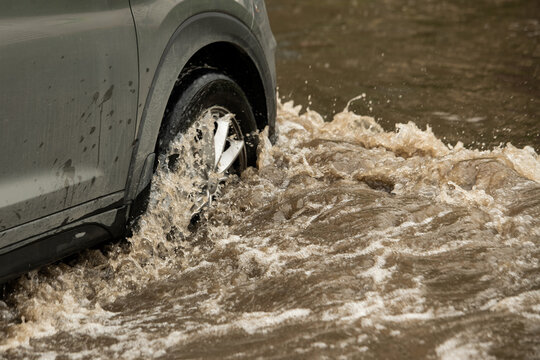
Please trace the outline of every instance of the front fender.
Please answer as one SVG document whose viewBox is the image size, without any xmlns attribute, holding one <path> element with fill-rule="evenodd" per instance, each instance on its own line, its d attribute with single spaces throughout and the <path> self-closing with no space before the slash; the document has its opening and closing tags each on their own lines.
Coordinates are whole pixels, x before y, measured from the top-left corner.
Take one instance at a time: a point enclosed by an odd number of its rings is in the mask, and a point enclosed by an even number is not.
<svg viewBox="0 0 540 360">
<path fill-rule="evenodd" d="M 223 13 L 235 18 L 250 29 L 254 23 L 254 11 L 251 0 L 134 0 L 130 0 L 131 7 L 137 35 L 139 63 L 139 95 L 140 103 L 144 102 L 152 85 L 156 71 L 171 38 L 180 25 L 199 14 L 208 13 Z M 139 110 L 138 122 L 143 114 Z"/>
<path fill-rule="evenodd" d="M 192 56 L 203 47 L 218 42 L 228 42 L 242 49 L 249 56 L 256 66 L 264 87 L 267 103 L 269 124 L 272 132 L 274 128 L 275 110 L 275 75 L 267 59 L 274 54 L 267 54 L 274 49 L 264 49 L 249 27 L 243 22 L 230 15 L 219 12 L 208 12 L 193 16 L 181 24 L 171 37 L 162 53 L 160 60 L 156 67 L 145 99 L 140 103 L 137 136 L 127 186 L 127 201 L 133 200 L 141 189 L 147 184 L 149 171 L 144 169 L 145 160 L 154 152 L 160 126 L 169 97 L 179 75 Z M 151 73 L 150 68 L 144 68 L 143 73 Z M 141 88 L 140 97 L 144 96 L 145 92 Z M 141 75 L 141 86 L 145 85 Z"/>
</svg>

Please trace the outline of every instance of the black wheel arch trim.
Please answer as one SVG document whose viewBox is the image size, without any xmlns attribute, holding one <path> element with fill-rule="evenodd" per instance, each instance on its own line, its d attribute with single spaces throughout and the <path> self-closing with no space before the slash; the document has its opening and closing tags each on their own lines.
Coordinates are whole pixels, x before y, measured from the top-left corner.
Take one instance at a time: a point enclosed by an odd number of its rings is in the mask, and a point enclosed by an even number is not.
<svg viewBox="0 0 540 360">
<path fill-rule="evenodd" d="M 265 93 L 268 123 L 271 139 L 275 134 L 276 100 L 274 69 L 269 68 L 267 56 L 274 56 L 267 53 L 250 29 L 240 21 L 230 15 L 218 12 L 206 12 L 194 16 L 183 22 L 175 31 L 164 50 L 155 72 L 153 80 L 143 107 L 141 119 L 139 123 L 126 186 L 126 202 L 131 202 L 138 194 L 139 189 L 143 188 L 150 181 L 143 174 L 144 163 L 149 154 L 153 153 L 166 106 L 177 79 L 189 61 L 198 51 L 206 46 L 220 42 L 224 42 L 232 44 L 243 50 L 250 58 L 257 68 Z"/>
</svg>

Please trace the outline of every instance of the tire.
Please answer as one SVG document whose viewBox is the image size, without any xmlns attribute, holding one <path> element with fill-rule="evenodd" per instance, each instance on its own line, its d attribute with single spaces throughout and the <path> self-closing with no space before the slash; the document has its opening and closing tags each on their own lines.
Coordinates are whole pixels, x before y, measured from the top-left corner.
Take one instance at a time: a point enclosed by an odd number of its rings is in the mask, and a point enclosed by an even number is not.
<svg viewBox="0 0 540 360">
<path fill-rule="evenodd" d="M 171 142 L 178 134 L 184 132 L 207 110 L 213 107 L 221 107 L 234 115 L 240 129 L 245 145 L 245 164 L 239 164 L 236 168 L 238 174 L 249 166 L 254 166 L 256 162 L 257 137 L 256 133 L 257 129 L 256 121 L 250 104 L 244 92 L 234 80 L 224 74 L 211 72 L 200 76 L 189 84 L 180 94 L 174 105 L 166 116 L 159 136 L 157 152 L 158 156 L 166 153 Z"/>
<path fill-rule="evenodd" d="M 160 130 L 156 150 L 156 159 L 162 159 L 167 154 L 171 142 L 176 138 L 178 134 L 186 132 L 194 122 L 208 110 L 214 108 L 218 108 L 233 114 L 238 134 L 244 143 L 244 150 L 235 161 L 232 171 L 238 175 L 249 166 L 255 166 L 257 157 L 257 127 L 255 117 L 250 104 L 244 92 L 234 80 L 226 75 L 216 72 L 210 72 L 198 76 L 187 84 L 179 84 L 176 92 L 172 96 Z M 131 215 L 131 223 L 136 224 L 138 218 L 146 211 L 150 190 L 150 185 L 133 201 Z M 169 157 L 168 162 L 170 168 L 174 167 L 175 160 Z"/>
</svg>

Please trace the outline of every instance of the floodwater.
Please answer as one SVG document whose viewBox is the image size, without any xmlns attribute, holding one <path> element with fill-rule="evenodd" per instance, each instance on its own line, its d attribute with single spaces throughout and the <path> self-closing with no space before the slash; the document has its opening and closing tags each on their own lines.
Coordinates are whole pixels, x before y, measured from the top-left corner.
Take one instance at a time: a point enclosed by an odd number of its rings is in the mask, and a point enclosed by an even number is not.
<svg viewBox="0 0 540 360">
<path fill-rule="evenodd" d="M 191 201 L 187 194 L 196 193 L 197 178 L 187 170 L 194 160 L 187 155 L 177 172 L 162 170 L 153 182 L 152 203 L 132 238 L 92 250 L 19 279 L 0 304 L 0 359 L 185 358 L 317 358 L 540 359 L 540 173 L 538 103 L 540 42 L 539 4 L 534 1 L 317 1 L 267 0 L 279 47 L 278 60 L 280 95 L 284 98 L 278 109 L 279 138 L 273 147 L 261 133 L 258 166 L 226 181 L 222 196 L 205 214 L 198 227 L 189 226 Z M 179 142 L 173 151 L 190 153 L 192 144 Z M 287 101 L 291 98 L 313 110 L 307 111 Z"/>
<path fill-rule="evenodd" d="M 439 138 L 452 143 L 460 141 L 469 146 L 487 149 L 509 142 L 520 147 L 531 145 L 540 152 L 540 2 L 532 0 L 349 0 L 269 0 L 268 5 L 273 29 L 279 44 L 277 63 L 279 92 L 284 99 L 308 105 L 330 120 L 335 113 L 341 111 L 352 97 L 365 93 L 367 101 L 354 103 L 351 108 L 360 114 L 373 116 L 388 131 L 394 130 L 394 124 L 412 121 L 422 128 L 429 124 Z"/>
</svg>

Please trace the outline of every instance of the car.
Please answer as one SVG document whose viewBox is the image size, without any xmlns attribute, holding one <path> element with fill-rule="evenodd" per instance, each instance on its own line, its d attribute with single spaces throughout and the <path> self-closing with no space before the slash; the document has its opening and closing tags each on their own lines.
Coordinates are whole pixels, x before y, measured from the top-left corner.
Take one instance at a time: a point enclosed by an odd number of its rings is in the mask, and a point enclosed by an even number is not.
<svg viewBox="0 0 540 360">
<path fill-rule="evenodd" d="M 197 117 L 209 113 L 217 120 L 212 134 L 216 161 L 214 170 L 225 172 L 240 171 L 255 162 L 255 133 L 268 127 L 271 140 L 275 134 L 276 100 L 276 80 L 274 55 L 276 43 L 271 31 L 263 0 L 125 0 L 105 1 L 59 0 L 40 3 L 23 0 L 7 0 L 2 3 L 0 18 L 0 283 L 109 239 L 125 237 L 130 220 L 148 192 L 158 159 L 166 150 L 172 139 L 191 125 Z"/>
</svg>

